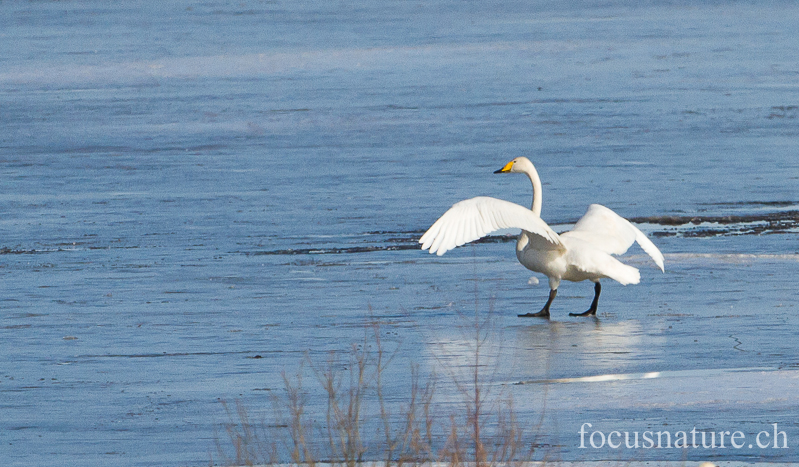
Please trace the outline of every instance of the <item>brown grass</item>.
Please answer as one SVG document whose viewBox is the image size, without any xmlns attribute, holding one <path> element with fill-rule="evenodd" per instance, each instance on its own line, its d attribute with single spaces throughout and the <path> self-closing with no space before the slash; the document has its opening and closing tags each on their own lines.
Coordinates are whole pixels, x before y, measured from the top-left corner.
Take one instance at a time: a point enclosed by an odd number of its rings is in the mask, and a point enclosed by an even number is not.
<svg viewBox="0 0 799 467">
<path fill-rule="evenodd" d="M 411 388 L 398 412 L 392 413 L 385 393 L 384 375 L 395 354 L 387 354 L 381 341 L 379 324 L 371 325 L 362 344 L 353 345 L 344 363 L 333 356 L 320 368 L 308 360 L 314 376 L 327 398 L 323 424 L 312 422 L 307 412 L 308 394 L 303 387 L 303 364 L 293 378 L 283 375 L 283 393 L 271 397 L 271 416 L 259 423 L 251 422 L 248 409 L 238 402 L 232 406 L 224 404 L 229 422 L 225 426 L 227 443 L 217 437 L 217 452 L 223 465 L 273 465 L 283 463 L 314 465 L 321 462 L 350 467 L 366 460 L 383 462 L 386 467 L 429 464 L 439 461 L 458 467 L 467 463 L 476 467 L 490 467 L 531 460 L 533 445 L 524 446 L 523 432 L 515 415 L 512 398 L 492 394 L 485 381 L 483 347 L 493 330 L 490 316 L 482 320 L 476 310 L 474 320 L 463 332 L 468 336 L 470 362 L 464 375 L 448 369 L 447 377 L 451 379 L 460 395 L 460 404 L 454 409 L 445 409 L 434 402 L 437 375 L 422 380 L 418 366 L 411 366 L 409 373 Z"/>
</svg>

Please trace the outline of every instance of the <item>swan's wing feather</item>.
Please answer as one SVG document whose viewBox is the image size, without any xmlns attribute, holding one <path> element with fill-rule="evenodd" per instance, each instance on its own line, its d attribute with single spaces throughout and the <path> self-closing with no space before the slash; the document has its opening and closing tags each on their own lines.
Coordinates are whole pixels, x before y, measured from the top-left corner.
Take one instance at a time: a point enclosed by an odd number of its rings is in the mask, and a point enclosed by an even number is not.
<svg viewBox="0 0 799 467">
<path fill-rule="evenodd" d="M 661 270 L 664 273 L 664 256 L 656 246 L 650 241 L 646 235 L 633 225 L 636 232 L 636 241 L 639 245 L 655 262 Z"/>
<path fill-rule="evenodd" d="M 519 228 L 544 239 L 555 248 L 564 249 L 557 234 L 542 220 L 530 210 L 516 204 L 506 201 L 488 197 L 476 197 L 455 204 L 431 226 L 419 241 L 422 245 L 422 249 L 429 249 L 430 253 L 442 255 L 447 251 L 456 247 L 483 237 L 494 231 L 507 228 Z"/>
<path fill-rule="evenodd" d="M 655 262 L 662 271 L 664 270 L 664 257 L 657 247 L 634 225 L 608 208 L 597 204 L 591 204 L 586 213 L 575 225 L 571 231 L 561 235 L 576 238 L 591 244 L 596 248 L 609 254 L 618 255 L 625 253 L 633 243 L 638 243 L 642 248 Z"/>
<path fill-rule="evenodd" d="M 635 241 L 635 232 L 630 228 L 631 224 L 611 210 L 598 204 L 592 204 L 582 218 L 578 221 L 570 232 L 568 236 L 576 237 L 583 241 L 591 244 L 596 248 L 609 254 L 619 255 L 625 253 Z"/>
</svg>

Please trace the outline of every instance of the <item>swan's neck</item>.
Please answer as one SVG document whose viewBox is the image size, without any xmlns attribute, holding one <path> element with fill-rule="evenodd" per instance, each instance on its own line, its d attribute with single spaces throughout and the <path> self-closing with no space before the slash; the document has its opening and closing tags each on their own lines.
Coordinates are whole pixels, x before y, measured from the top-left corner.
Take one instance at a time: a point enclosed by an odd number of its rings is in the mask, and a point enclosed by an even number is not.
<svg viewBox="0 0 799 467">
<path fill-rule="evenodd" d="M 533 189 L 533 198 L 531 210 L 532 210 L 534 214 L 540 217 L 542 208 L 542 188 L 541 181 L 537 172 L 534 167 L 530 167 L 525 173 L 529 178 L 532 183 Z"/>
</svg>

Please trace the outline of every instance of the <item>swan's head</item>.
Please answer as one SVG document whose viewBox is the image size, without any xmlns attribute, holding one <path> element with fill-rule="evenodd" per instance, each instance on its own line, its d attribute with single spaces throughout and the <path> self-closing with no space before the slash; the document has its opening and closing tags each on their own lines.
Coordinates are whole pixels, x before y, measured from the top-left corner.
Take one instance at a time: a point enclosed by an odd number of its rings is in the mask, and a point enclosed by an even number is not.
<svg viewBox="0 0 799 467">
<path fill-rule="evenodd" d="M 509 162 L 503 167 L 500 169 L 495 171 L 494 173 L 510 173 L 508 172 L 517 173 L 530 173 L 530 171 L 534 169 L 533 165 L 530 160 L 525 157 L 517 157 Z"/>
</svg>

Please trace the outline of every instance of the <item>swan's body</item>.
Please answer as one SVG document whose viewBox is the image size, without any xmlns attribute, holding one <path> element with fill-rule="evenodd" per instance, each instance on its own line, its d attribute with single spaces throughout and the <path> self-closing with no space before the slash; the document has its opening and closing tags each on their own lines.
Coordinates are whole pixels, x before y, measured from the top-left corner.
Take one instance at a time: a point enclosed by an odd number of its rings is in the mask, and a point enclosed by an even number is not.
<svg viewBox="0 0 799 467">
<path fill-rule="evenodd" d="M 516 252 L 519 262 L 530 270 L 547 275 L 551 289 L 548 301 L 541 311 L 518 316 L 548 317 L 550 306 L 556 295 L 561 280 L 577 282 L 587 280 L 595 282 L 595 295 L 590 309 L 581 315 L 595 315 L 601 287 L 599 281 L 607 277 L 625 285 L 640 282 L 640 273 L 636 268 L 623 264 L 612 256 L 625 253 L 632 244 L 637 242 L 663 272 L 663 256 L 656 246 L 636 227 L 606 207 L 596 204 L 591 205 L 586 213 L 568 233 L 556 234 L 540 217 L 542 204 L 541 181 L 533 165 L 527 158 L 518 157 L 494 173 L 525 173 L 533 184 L 533 202 L 530 210 L 516 204 L 489 197 L 478 197 L 458 202 L 432 225 L 419 241 L 423 248 L 440 255 L 453 248 L 478 239 L 502 228 L 522 228 L 517 241 Z"/>
</svg>

